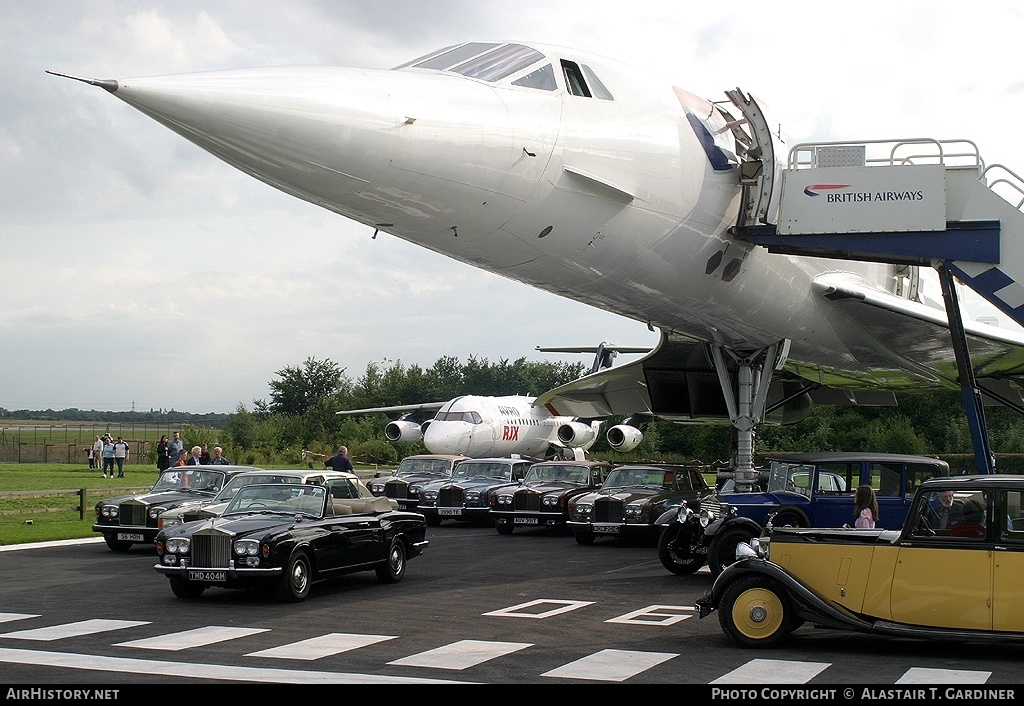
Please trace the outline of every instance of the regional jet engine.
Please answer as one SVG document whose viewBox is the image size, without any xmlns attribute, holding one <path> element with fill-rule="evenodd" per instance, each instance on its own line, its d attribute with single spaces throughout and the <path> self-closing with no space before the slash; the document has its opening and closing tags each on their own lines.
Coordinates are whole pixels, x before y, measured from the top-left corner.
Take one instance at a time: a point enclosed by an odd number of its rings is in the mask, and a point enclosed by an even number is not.
<svg viewBox="0 0 1024 706">
<path fill-rule="evenodd" d="M 585 447 L 592 443 L 596 437 L 596 431 L 592 426 L 579 422 L 569 422 L 559 426 L 557 433 L 558 441 L 568 447 Z"/>
<path fill-rule="evenodd" d="M 422 439 L 423 435 L 419 424 L 409 421 L 398 420 L 390 422 L 385 428 L 385 435 L 388 440 L 393 443 L 404 444 L 410 444 Z"/>
<path fill-rule="evenodd" d="M 613 450 L 623 452 L 627 452 L 636 448 L 643 441 L 643 435 L 641 431 L 635 427 L 623 424 L 611 427 L 606 434 L 606 440 Z"/>
</svg>

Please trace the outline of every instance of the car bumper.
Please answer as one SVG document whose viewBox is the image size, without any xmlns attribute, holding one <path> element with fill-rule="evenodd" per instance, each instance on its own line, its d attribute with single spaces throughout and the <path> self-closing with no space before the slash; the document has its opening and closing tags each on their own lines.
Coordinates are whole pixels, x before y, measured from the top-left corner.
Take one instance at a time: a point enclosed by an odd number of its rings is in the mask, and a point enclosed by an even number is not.
<svg viewBox="0 0 1024 706">
<path fill-rule="evenodd" d="M 526 527 L 535 526 L 561 526 L 566 524 L 567 518 L 564 514 L 557 513 L 529 512 L 518 511 L 514 512 L 508 512 L 491 510 L 491 514 L 494 518 L 497 524 L 511 524 L 515 526 L 522 526 Z"/>
<path fill-rule="evenodd" d="M 120 541 L 140 542 L 153 543 L 160 528 L 140 526 L 128 526 L 96 524 L 92 526 L 93 531 L 102 533 L 105 537 L 109 535 L 115 540 Z"/>
<path fill-rule="evenodd" d="M 233 567 L 225 568 L 197 567 L 189 566 L 170 566 L 158 563 L 154 565 L 154 569 L 159 573 L 170 576 L 175 576 L 192 581 L 221 584 L 240 582 L 270 578 L 282 575 L 285 570 L 281 567 L 257 568 L 244 567 L 240 568 Z"/>
<path fill-rule="evenodd" d="M 655 525 L 648 524 L 617 522 L 587 522 L 570 520 L 565 523 L 574 530 L 589 531 L 596 535 L 618 535 L 649 532 L 657 528 Z"/>
<path fill-rule="evenodd" d="M 426 506 L 421 505 L 417 507 L 416 512 L 427 515 L 443 518 L 459 519 L 483 517 L 489 515 L 490 509 L 486 507 L 448 507 Z"/>
</svg>

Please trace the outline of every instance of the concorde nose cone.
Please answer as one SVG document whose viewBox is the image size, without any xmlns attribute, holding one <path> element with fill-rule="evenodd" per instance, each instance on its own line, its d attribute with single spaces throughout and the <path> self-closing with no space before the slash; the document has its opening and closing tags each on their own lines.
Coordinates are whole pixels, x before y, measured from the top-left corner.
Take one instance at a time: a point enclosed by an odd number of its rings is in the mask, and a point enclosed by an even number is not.
<svg viewBox="0 0 1024 706">
<path fill-rule="evenodd" d="M 316 202 L 359 190 L 377 178 L 386 165 L 395 143 L 394 132 L 406 119 L 394 111 L 387 94 L 371 77 L 372 71 L 337 67 L 268 67 L 101 81 L 68 76 L 106 89 L 116 97 L 242 171 L 301 198 Z"/>
</svg>

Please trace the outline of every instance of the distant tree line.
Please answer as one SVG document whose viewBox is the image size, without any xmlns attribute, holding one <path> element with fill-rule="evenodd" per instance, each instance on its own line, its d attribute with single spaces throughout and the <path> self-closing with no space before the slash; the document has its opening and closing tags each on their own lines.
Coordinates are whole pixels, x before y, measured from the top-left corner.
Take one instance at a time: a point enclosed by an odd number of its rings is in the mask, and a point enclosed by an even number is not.
<svg viewBox="0 0 1024 706">
<path fill-rule="evenodd" d="M 11 411 L 0 406 L 0 419 L 12 419 L 28 421 L 60 421 L 107 422 L 125 425 L 136 424 L 155 424 L 168 425 L 189 423 L 194 425 L 220 427 L 226 422 L 228 415 L 224 413 L 197 414 L 172 410 L 151 411 L 124 411 L 120 412 L 89 410 L 83 410 L 75 408 L 36 410 L 19 409 Z"/>
</svg>

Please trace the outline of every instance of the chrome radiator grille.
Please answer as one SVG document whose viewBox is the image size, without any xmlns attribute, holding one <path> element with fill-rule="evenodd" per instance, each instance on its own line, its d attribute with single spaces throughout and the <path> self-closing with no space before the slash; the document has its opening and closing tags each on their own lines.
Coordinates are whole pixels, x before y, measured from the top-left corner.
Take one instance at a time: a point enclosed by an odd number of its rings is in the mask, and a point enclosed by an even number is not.
<svg viewBox="0 0 1024 706">
<path fill-rule="evenodd" d="M 390 481 L 385 484 L 385 496 L 390 498 L 401 499 L 408 499 L 408 494 L 409 484 L 403 481 Z"/>
<path fill-rule="evenodd" d="M 613 498 L 597 498 L 594 503 L 594 520 L 601 522 L 620 522 L 624 521 L 624 503 L 620 500 Z"/>
<path fill-rule="evenodd" d="M 204 568 L 228 568 L 231 557 L 231 537 L 224 535 L 193 535 L 191 547 L 192 553 L 193 566 Z"/>
<path fill-rule="evenodd" d="M 717 494 L 709 494 L 701 499 L 700 506 L 700 510 L 706 510 L 713 511 L 717 516 L 721 514 L 722 503 Z"/>
<path fill-rule="evenodd" d="M 147 506 L 136 503 L 126 503 L 119 506 L 119 524 L 124 525 L 142 526 L 146 525 L 147 515 Z"/>
<path fill-rule="evenodd" d="M 533 492 L 525 492 L 521 491 L 514 494 L 513 510 L 540 511 L 540 504 L 541 494 Z"/>
<path fill-rule="evenodd" d="M 464 503 L 464 492 L 462 488 L 455 486 L 443 487 L 439 490 L 438 500 L 438 506 L 447 507 L 461 507 Z"/>
</svg>

